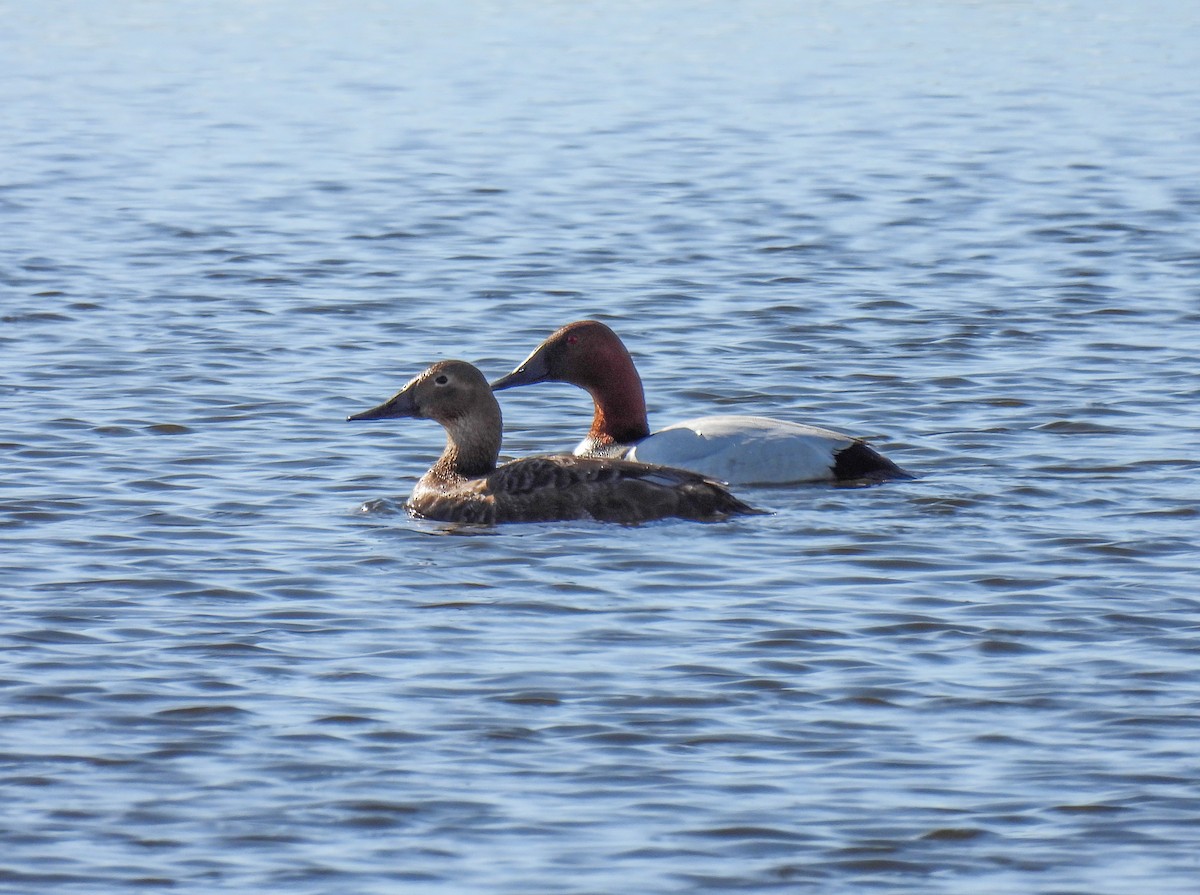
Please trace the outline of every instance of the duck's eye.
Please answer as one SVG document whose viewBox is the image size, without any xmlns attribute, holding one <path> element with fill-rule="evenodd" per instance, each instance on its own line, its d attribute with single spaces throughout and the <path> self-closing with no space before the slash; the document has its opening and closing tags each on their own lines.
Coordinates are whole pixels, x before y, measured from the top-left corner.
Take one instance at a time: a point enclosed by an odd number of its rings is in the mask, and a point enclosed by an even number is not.
<svg viewBox="0 0 1200 895">
<path fill-rule="evenodd" d="M 575 345 L 578 341 L 578 335 L 572 334 L 568 336 L 566 341 L 568 345 Z"/>
<path fill-rule="evenodd" d="M 449 378 L 446 374 L 441 374 L 435 378 L 435 384 L 440 385 L 445 385 L 449 382 Z"/>
</svg>

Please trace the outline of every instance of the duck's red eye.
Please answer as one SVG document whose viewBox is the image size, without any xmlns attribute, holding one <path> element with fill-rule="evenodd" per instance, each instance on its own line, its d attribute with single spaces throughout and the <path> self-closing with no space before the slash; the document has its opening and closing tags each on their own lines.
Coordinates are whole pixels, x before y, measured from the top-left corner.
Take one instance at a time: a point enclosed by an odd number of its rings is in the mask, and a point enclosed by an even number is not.
<svg viewBox="0 0 1200 895">
<path fill-rule="evenodd" d="M 575 334 L 570 334 L 567 338 L 567 343 L 572 346 L 578 342 L 578 336 Z"/>
</svg>

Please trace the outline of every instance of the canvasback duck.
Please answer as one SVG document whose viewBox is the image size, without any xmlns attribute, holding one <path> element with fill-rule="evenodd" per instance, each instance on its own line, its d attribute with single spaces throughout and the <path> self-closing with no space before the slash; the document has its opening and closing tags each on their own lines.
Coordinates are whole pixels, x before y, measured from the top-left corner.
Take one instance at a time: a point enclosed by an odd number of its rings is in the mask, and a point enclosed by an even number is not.
<svg viewBox="0 0 1200 895">
<path fill-rule="evenodd" d="M 673 517 L 708 521 L 756 511 L 729 493 L 723 486 L 694 472 L 612 458 L 584 458 L 566 454 L 528 457 L 497 466 L 502 436 L 502 411 L 483 374 L 471 364 L 453 359 L 433 364 L 382 405 L 351 416 L 348 420 L 375 420 L 393 418 L 426 418 L 440 423 L 447 432 L 446 448 L 431 469 L 420 479 L 406 505 L 413 515 L 439 521 L 482 523 L 554 521 L 584 519 L 630 523 Z"/>
<path fill-rule="evenodd" d="M 766 417 L 733 415 L 704 417 L 677 423 L 651 435 L 642 384 L 629 352 L 614 331 L 600 321 L 584 320 L 566 325 L 549 336 L 512 372 L 491 384 L 494 391 L 545 381 L 569 383 L 589 391 L 595 404 L 591 429 L 574 451 L 577 456 L 619 457 L 686 468 L 728 484 L 775 484 L 817 481 L 870 483 L 913 477 L 860 439 L 830 430 Z"/>
</svg>

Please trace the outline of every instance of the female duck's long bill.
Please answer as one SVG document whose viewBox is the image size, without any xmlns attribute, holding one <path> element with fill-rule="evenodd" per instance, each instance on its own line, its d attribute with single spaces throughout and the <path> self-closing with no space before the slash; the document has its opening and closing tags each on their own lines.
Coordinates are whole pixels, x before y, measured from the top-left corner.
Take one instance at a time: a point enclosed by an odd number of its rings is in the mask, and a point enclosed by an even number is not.
<svg viewBox="0 0 1200 895">
<path fill-rule="evenodd" d="M 417 409 L 410 392 L 406 388 L 384 403 L 365 411 L 347 417 L 347 421 L 375 420 L 416 417 Z"/>
</svg>

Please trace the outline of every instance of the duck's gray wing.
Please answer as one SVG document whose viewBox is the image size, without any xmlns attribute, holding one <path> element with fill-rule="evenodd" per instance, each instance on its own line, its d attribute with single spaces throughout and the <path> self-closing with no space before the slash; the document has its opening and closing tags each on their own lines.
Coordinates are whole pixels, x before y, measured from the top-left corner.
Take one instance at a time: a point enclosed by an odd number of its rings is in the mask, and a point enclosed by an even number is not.
<svg viewBox="0 0 1200 895">
<path fill-rule="evenodd" d="M 540 491 L 561 491 L 574 485 L 620 481 L 621 475 L 619 471 L 606 463 L 578 458 L 568 454 L 532 456 L 518 459 L 499 467 L 487 477 L 488 489 L 496 494 L 524 495 Z"/>
<path fill-rule="evenodd" d="M 533 456 L 515 460 L 500 467 L 488 476 L 488 484 L 495 493 L 523 494 L 542 489 L 564 489 L 574 485 L 615 484 L 625 481 L 638 481 L 669 488 L 705 482 L 717 483 L 698 473 L 676 468 L 616 459 L 579 457 L 569 454 L 554 454 Z"/>
<path fill-rule="evenodd" d="M 553 512 L 561 518 L 586 517 L 616 521 L 640 521 L 668 516 L 704 518 L 754 511 L 719 484 L 691 471 L 621 460 L 576 457 L 572 455 L 544 455 L 521 459 L 502 466 L 488 476 L 488 486 L 498 504 L 512 508 L 512 512 L 530 514 Z"/>
</svg>

